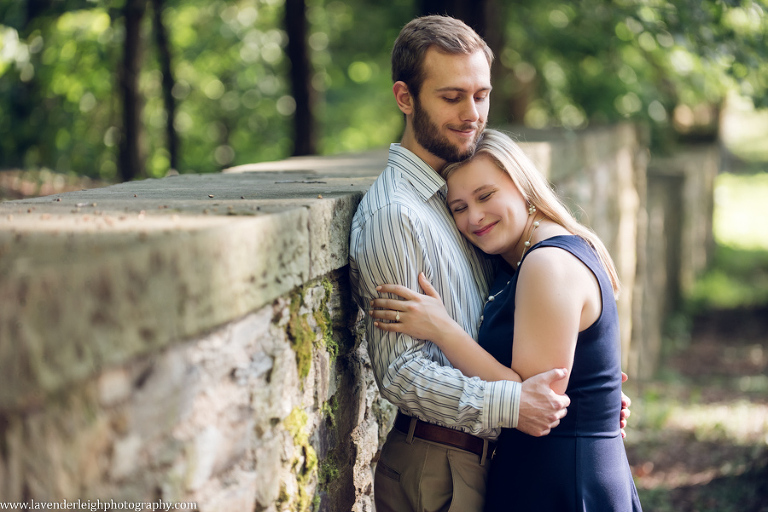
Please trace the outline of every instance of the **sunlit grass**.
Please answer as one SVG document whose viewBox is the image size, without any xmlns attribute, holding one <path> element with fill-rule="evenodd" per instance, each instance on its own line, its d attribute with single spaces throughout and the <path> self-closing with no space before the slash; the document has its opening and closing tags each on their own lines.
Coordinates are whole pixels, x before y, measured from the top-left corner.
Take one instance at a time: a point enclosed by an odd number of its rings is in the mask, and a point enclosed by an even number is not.
<svg viewBox="0 0 768 512">
<path fill-rule="evenodd" d="M 768 445 L 768 405 L 749 402 L 744 400 L 730 403 L 700 404 L 678 404 L 667 416 L 664 427 L 687 431 L 692 433 L 698 441 L 724 441 L 737 445 L 764 444 Z"/>
<path fill-rule="evenodd" d="M 754 174 L 723 174 L 717 177 L 715 193 L 715 209 L 713 222 L 714 236 L 718 246 L 710 269 L 699 279 L 689 299 L 693 309 L 697 311 L 712 307 L 721 309 L 758 306 L 768 304 L 768 220 L 768 171 Z"/>
<path fill-rule="evenodd" d="M 768 134 L 768 110 L 755 110 L 749 102 L 731 95 L 728 100 L 728 108 L 723 112 L 721 136 L 728 150 L 738 158 L 747 162 L 768 162 L 768 146 L 766 142 L 766 134 Z"/>
<path fill-rule="evenodd" d="M 753 482 L 762 478 L 768 453 L 768 404 L 761 400 L 751 401 L 747 398 L 724 399 L 716 402 L 707 401 L 707 393 L 716 383 L 706 378 L 706 388 L 693 383 L 687 378 L 668 368 L 655 382 L 626 390 L 633 399 L 632 411 L 626 444 L 644 510 L 662 511 L 733 512 L 747 510 L 763 510 L 749 508 L 749 504 L 760 500 L 760 491 Z M 690 508 L 679 508 L 685 502 Z"/>
<path fill-rule="evenodd" d="M 715 192 L 714 233 L 716 241 L 720 244 L 734 248 L 752 250 L 757 249 L 768 250 L 768 184 L 768 172 L 748 175 L 724 173 L 717 177 Z"/>
</svg>

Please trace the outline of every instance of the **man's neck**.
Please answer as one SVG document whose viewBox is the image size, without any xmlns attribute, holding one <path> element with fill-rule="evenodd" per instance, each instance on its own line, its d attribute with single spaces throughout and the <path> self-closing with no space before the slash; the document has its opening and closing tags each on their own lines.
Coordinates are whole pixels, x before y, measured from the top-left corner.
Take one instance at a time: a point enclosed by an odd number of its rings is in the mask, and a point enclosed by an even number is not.
<svg viewBox="0 0 768 512">
<path fill-rule="evenodd" d="M 431 153 L 418 143 L 410 126 L 406 128 L 400 143 L 401 147 L 407 149 L 423 160 L 426 163 L 438 174 L 446 164 L 447 162 Z"/>
</svg>

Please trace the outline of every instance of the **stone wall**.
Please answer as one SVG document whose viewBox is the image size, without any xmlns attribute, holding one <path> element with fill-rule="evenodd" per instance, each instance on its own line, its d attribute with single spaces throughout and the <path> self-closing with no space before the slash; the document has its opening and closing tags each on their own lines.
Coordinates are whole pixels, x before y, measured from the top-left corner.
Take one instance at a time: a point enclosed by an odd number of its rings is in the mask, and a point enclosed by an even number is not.
<svg viewBox="0 0 768 512">
<path fill-rule="evenodd" d="M 95 499 L 134 502 L 196 502 L 202 510 L 308 510 L 313 502 L 322 503 L 326 510 L 370 510 L 370 463 L 378 447 L 378 426 L 371 410 L 365 353 L 355 349 L 342 313 L 347 292 L 344 275 L 336 274 L 304 285 L 287 296 L 193 340 L 182 341 L 166 349 L 104 369 L 68 388 L 66 392 L 20 411 L 4 411 L 3 436 L 5 451 L 0 469 L 0 494 L 6 502 L 32 497 L 37 501 Z"/>
<path fill-rule="evenodd" d="M 82 499 L 138 501 L 195 502 L 199 510 L 290 511 L 297 510 L 372 511 L 372 477 L 377 451 L 392 419 L 393 407 L 378 396 L 349 290 L 347 268 L 349 224 L 359 200 L 386 163 L 386 150 L 357 155 L 305 158 L 244 166 L 216 175 L 184 175 L 0 204 L 0 446 L 0 501 Z M 660 325 L 663 312 L 649 307 L 670 284 L 644 271 L 646 231 L 666 222 L 662 194 L 650 190 L 668 190 L 656 180 L 646 185 L 647 150 L 634 126 L 624 125 L 582 132 L 518 132 L 522 145 L 572 206 L 579 205 L 582 219 L 595 228 L 615 257 L 625 289 L 620 302 L 626 370 L 641 373 L 655 363 L 650 357 L 630 355 L 653 345 L 643 337 L 659 326 L 643 324 L 654 315 Z M 682 187 L 691 180 L 687 171 L 675 174 Z M 701 190 L 684 196 L 694 202 Z"/>
<path fill-rule="evenodd" d="M 637 282 L 634 292 L 636 303 L 632 336 L 633 344 L 631 352 L 634 358 L 637 378 L 648 378 L 652 376 L 661 354 L 666 323 L 674 313 L 680 310 L 681 300 L 691 291 L 696 278 L 706 269 L 714 248 L 712 224 L 714 209 L 714 181 L 721 168 L 720 148 L 716 145 L 701 144 L 681 148 L 674 156 L 654 157 L 649 164 L 646 180 L 643 206 L 639 220 L 647 225 L 640 230 L 642 239 L 638 244 L 645 249 L 638 252 Z"/>
</svg>

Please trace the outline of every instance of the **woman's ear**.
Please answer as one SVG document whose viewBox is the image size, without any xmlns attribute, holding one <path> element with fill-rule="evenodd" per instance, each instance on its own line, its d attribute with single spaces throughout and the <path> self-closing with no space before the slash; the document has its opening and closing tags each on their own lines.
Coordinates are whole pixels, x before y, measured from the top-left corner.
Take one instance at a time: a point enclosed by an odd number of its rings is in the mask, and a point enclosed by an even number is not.
<svg viewBox="0 0 768 512">
<path fill-rule="evenodd" d="M 413 98 L 406 84 L 402 81 L 397 81 L 393 86 L 393 91 L 398 107 L 405 115 L 409 115 L 413 113 Z"/>
</svg>

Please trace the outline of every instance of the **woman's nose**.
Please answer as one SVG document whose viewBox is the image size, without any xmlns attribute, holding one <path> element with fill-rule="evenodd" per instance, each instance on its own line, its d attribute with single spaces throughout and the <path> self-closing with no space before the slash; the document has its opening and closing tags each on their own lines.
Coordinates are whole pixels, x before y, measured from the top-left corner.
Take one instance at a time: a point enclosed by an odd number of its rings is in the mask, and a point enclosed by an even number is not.
<svg viewBox="0 0 768 512">
<path fill-rule="evenodd" d="M 474 225 L 480 225 L 484 219 L 485 214 L 483 210 L 479 208 L 470 208 L 469 214 L 470 222 Z"/>
</svg>

